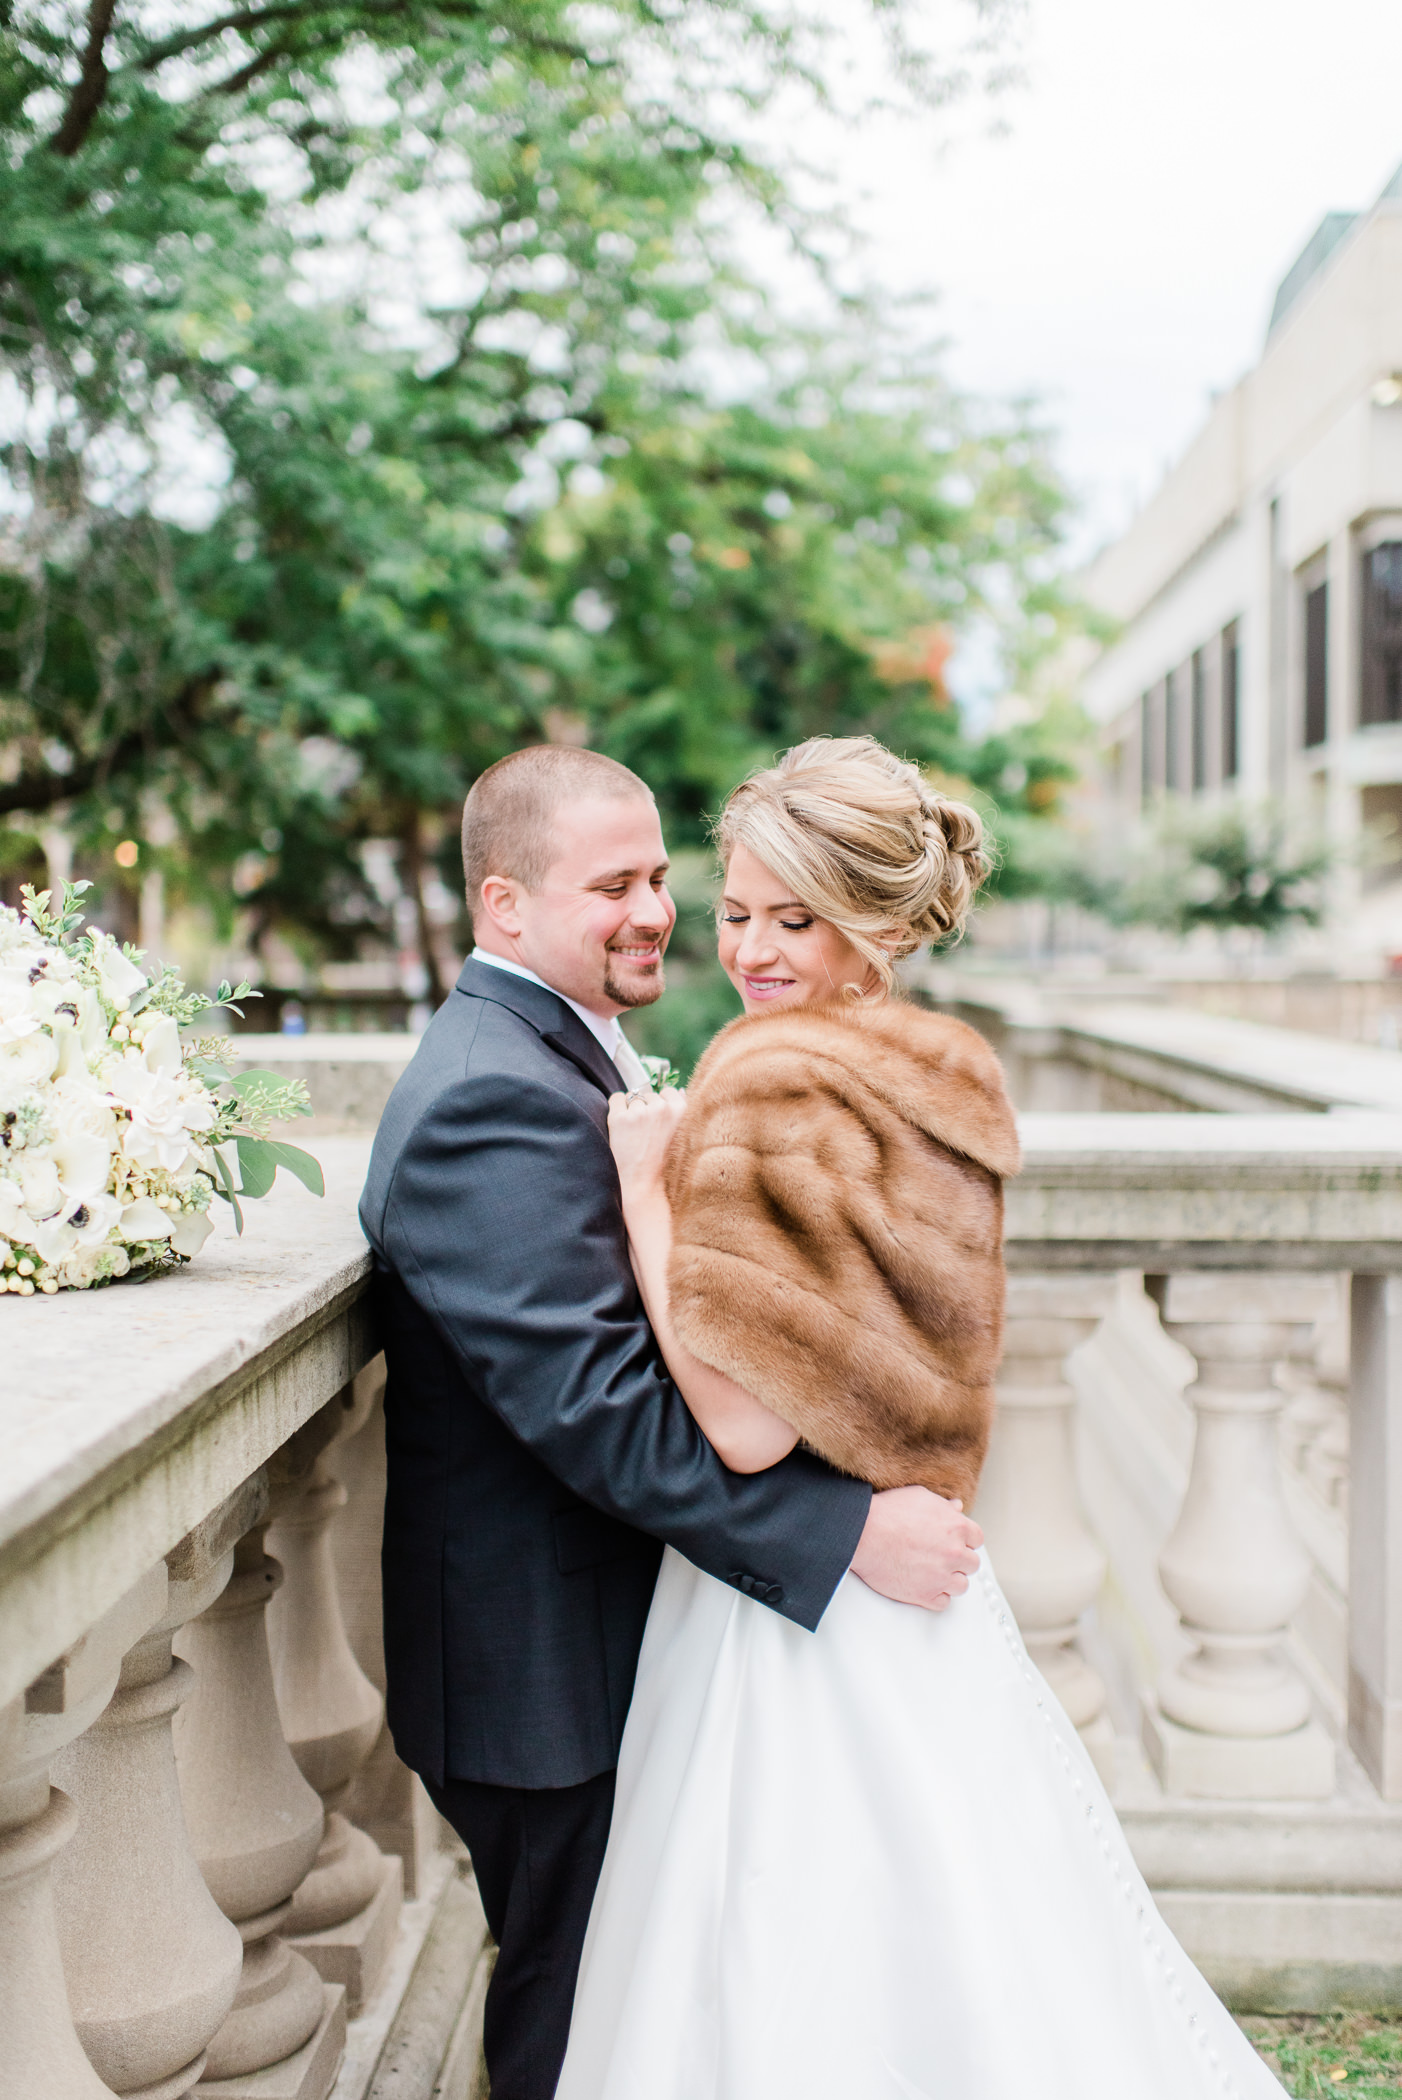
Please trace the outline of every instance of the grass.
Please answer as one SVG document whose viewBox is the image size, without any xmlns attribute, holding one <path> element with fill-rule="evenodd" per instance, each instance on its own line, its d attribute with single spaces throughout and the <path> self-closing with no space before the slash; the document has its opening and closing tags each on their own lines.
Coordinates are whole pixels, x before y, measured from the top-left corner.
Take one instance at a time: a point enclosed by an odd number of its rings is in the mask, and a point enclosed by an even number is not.
<svg viewBox="0 0 1402 2100">
<path fill-rule="evenodd" d="M 1363 2014 L 1342 2013 L 1319 2016 L 1246 2016 L 1239 2024 L 1295 2100 L 1319 2100 L 1319 2096 L 1345 2094 L 1364 2100 L 1396 2100 L 1402 2093 L 1402 2022 Z"/>
</svg>

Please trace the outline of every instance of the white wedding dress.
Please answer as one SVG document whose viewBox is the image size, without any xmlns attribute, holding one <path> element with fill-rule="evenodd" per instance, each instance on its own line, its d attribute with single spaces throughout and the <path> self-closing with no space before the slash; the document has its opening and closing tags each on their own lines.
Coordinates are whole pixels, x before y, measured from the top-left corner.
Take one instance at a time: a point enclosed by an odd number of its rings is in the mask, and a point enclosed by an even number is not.
<svg viewBox="0 0 1402 2100">
<path fill-rule="evenodd" d="M 941 1616 L 888 1602 L 849 1574 L 812 1635 L 666 1550 L 621 1753 L 613 1831 L 591 1918 L 558 2100 L 1282 2100 L 1282 2090 L 1161 1922 L 1084 1746 L 1026 1653 L 988 1563 Z"/>
</svg>

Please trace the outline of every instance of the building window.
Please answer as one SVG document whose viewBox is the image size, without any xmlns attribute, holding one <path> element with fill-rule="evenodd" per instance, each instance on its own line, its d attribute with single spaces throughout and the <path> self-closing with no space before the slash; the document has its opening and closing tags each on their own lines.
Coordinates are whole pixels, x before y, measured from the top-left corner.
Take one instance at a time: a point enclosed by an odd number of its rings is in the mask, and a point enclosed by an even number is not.
<svg viewBox="0 0 1402 2100">
<path fill-rule="evenodd" d="M 1240 649 L 1238 624 L 1232 621 L 1220 635 L 1220 670 L 1222 757 L 1222 775 L 1224 782 L 1233 780 L 1238 776 L 1240 757 Z"/>
<path fill-rule="evenodd" d="M 1328 615 L 1328 586 L 1326 581 L 1306 593 L 1304 605 L 1304 726 L 1303 739 L 1306 749 L 1322 745 L 1327 737 Z"/>
<path fill-rule="evenodd" d="M 1182 671 L 1169 672 L 1164 685 L 1165 786 L 1172 791 L 1180 790 L 1184 786 L 1182 761 L 1182 730 L 1183 716 Z"/>
<path fill-rule="evenodd" d="M 1363 669 L 1361 703 L 1361 721 L 1372 724 L 1402 721 L 1402 542 L 1390 541 L 1373 549 L 1364 556 L 1363 623 Z"/>
<path fill-rule="evenodd" d="M 1166 784 L 1166 684 L 1161 681 L 1142 696 L 1140 704 L 1141 788 L 1143 802 L 1148 805 Z"/>
<path fill-rule="evenodd" d="M 1191 733 L 1191 752 L 1192 786 L 1195 792 L 1201 790 L 1207 785 L 1208 773 L 1206 672 L 1203 652 L 1199 650 L 1192 655 L 1190 667 Z"/>
</svg>

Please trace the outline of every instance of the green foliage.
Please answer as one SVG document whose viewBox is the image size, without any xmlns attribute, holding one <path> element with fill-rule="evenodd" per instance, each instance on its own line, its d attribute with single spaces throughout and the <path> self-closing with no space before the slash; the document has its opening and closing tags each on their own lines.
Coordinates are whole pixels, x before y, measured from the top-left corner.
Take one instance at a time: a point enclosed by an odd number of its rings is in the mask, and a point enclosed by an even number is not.
<svg viewBox="0 0 1402 2100">
<path fill-rule="evenodd" d="M 285 1169 L 318 1197 L 326 1193 L 320 1164 L 310 1153 L 268 1135 L 278 1124 L 312 1113 L 305 1082 L 257 1069 L 246 1070 L 230 1081 L 227 1069 L 214 1064 L 207 1075 L 214 1084 L 227 1084 L 227 1091 L 218 1095 L 218 1119 L 209 1136 L 218 1178 L 215 1191 L 230 1203 L 239 1235 L 245 1226 L 239 1199 L 259 1199 L 270 1192 L 279 1166 Z M 231 1142 L 236 1153 L 239 1172 L 236 1184 L 225 1149 Z"/>
<path fill-rule="evenodd" d="M 1300 2100 L 1319 2100 L 1326 2095 L 1356 2095 L 1361 2100 L 1393 2100 L 1402 2090 L 1402 2030 L 1396 2022 L 1365 2015 L 1341 2013 L 1318 2016 L 1249 2017 L 1240 2021 L 1246 2033 L 1289 2092 Z"/>
<path fill-rule="evenodd" d="M 740 114 L 795 81 L 822 97 L 840 72 L 816 22 L 749 0 L 682 8 L 622 0 L 581 17 L 562 0 L 303 0 L 233 16 L 136 0 L 117 12 L 21 0 L 0 16 L 0 357 L 24 408 L 0 459 L 21 524 L 0 556 L 0 732 L 12 757 L 0 809 L 35 826 L 58 804 L 85 867 L 108 869 L 114 835 L 135 838 L 173 896 L 202 901 L 225 932 L 243 910 L 255 945 L 275 928 L 326 955 L 392 936 L 386 899 L 366 872 L 365 842 L 389 839 L 419 916 L 435 862 L 454 889 L 454 807 L 481 768 L 520 743 L 583 734 L 656 782 L 674 838 L 694 843 L 732 780 L 798 735 L 863 727 L 984 792 L 1036 809 L 1063 774 L 1032 737 L 968 740 L 935 668 L 943 632 L 991 621 L 1015 664 L 1048 646 L 1068 617 L 1051 576 L 1063 499 L 1041 434 L 1021 414 L 979 415 L 901 343 L 904 328 L 835 304 L 824 342 L 782 331 L 728 253 L 724 227 L 741 205 L 818 244 L 775 171 L 743 146 Z M 413 196 L 434 224 L 423 289 L 389 312 L 375 243 Z M 881 2 L 897 75 L 933 104 L 956 80 L 912 43 L 905 8 Z M 973 4 L 971 68 L 985 74 L 1005 6 Z M 205 461 L 205 517 L 190 509 L 188 468 Z M 175 818 L 168 844 L 152 838 L 153 808 Z"/>
<path fill-rule="evenodd" d="M 21 891 L 24 912 L 37 933 L 71 953 L 78 947 L 74 937 L 86 914 L 78 909 L 80 901 L 93 885 L 86 881 L 75 883 L 65 881 L 61 886 L 59 902 L 55 907 L 51 890 L 36 891 L 33 885 L 23 885 Z"/>
<path fill-rule="evenodd" d="M 1205 814 L 1167 808 L 1123 891 L 1118 916 L 1185 935 L 1199 929 L 1249 929 L 1270 937 L 1295 924 L 1318 925 L 1324 912 L 1323 883 L 1334 858 L 1322 844 L 1301 845 L 1293 839 L 1283 813 L 1268 806 L 1249 808 L 1234 804 Z"/>
</svg>

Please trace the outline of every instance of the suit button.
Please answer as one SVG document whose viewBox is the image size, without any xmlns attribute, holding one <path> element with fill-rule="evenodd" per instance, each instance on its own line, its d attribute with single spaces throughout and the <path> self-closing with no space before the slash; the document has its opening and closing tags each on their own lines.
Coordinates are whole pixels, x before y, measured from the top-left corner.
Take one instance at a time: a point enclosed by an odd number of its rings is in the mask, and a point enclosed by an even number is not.
<svg viewBox="0 0 1402 2100">
<path fill-rule="evenodd" d="M 726 1579 L 733 1586 L 745 1593 L 749 1593 L 752 1583 L 752 1578 L 743 1571 L 732 1571 Z"/>
<path fill-rule="evenodd" d="M 783 1602 L 784 1594 L 782 1586 L 775 1584 L 770 1584 L 762 1591 L 763 1599 L 768 1604 L 777 1606 Z"/>
</svg>

